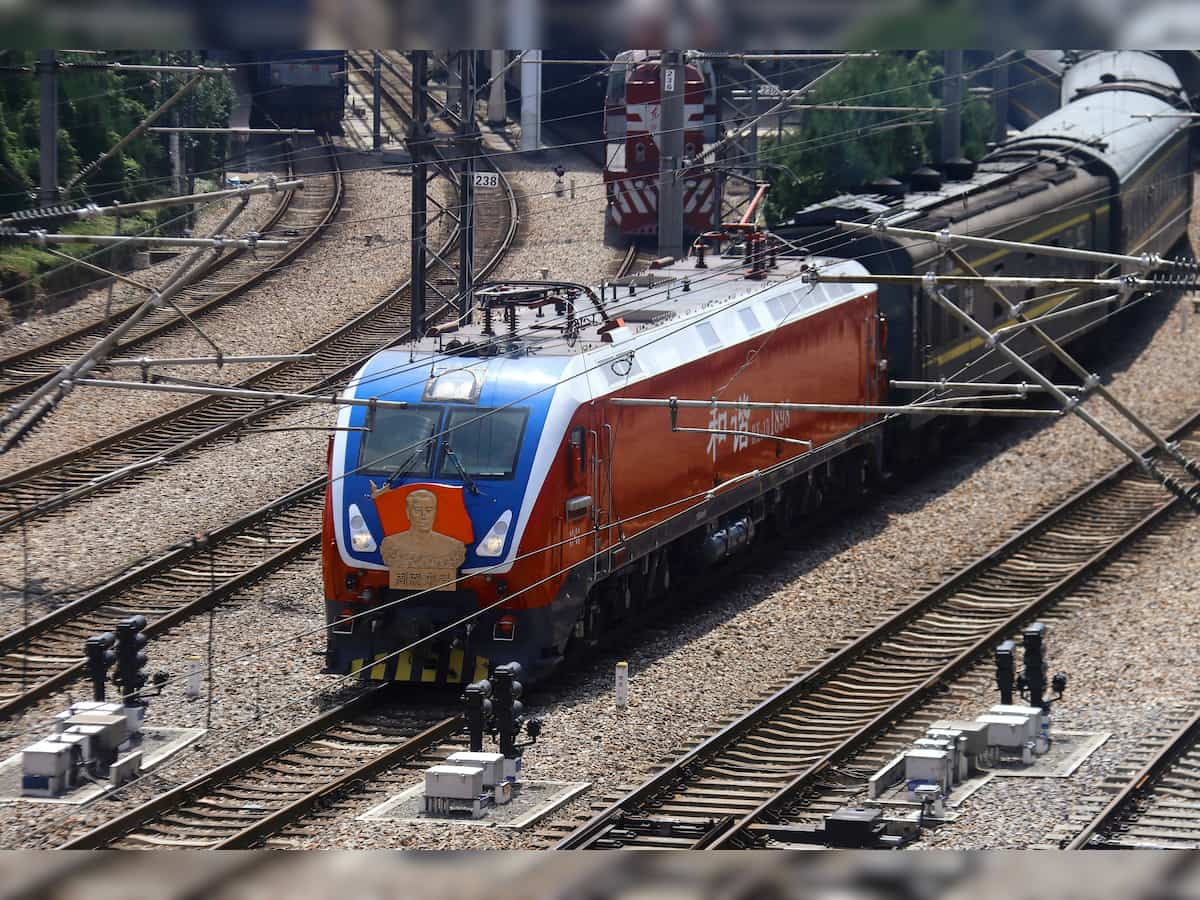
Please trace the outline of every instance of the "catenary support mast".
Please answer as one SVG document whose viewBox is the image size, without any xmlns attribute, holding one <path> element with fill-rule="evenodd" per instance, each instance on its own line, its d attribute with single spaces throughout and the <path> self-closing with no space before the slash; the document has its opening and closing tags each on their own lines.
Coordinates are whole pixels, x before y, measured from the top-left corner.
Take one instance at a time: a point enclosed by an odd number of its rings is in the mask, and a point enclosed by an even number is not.
<svg viewBox="0 0 1200 900">
<path fill-rule="evenodd" d="M 678 174 L 682 163 L 685 92 L 685 71 L 682 52 L 678 50 L 663 50 L 660 68 L 662 107 L 660 137 L 660 159 L 658 185 L 658 214 L 659 256 L 683 257 L 682 210 L 682 180 Z"/>
<path fill-rule="evenodd" d="M 412 54 L 412 121 L 408 138 L 408 144 L 412 159 L 411 222 L 411 331 L 414 339 L 419 339 L 425 335 L 426 295 L 425 273 L 426 269 L 428 155 L 433 147 L 427 128 L 426 109 L 427 51 L 415 50 Z"/>
</svg>

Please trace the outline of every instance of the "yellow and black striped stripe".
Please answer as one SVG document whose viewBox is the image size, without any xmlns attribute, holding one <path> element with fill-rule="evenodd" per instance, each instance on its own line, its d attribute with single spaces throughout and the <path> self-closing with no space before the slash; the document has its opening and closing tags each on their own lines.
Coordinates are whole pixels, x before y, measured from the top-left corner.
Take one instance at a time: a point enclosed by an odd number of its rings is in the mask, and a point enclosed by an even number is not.
<svg viewBox="0 0 1200 900">
<path fill-rule="evenodd" d="M 411 683 L 442 684 L 461 684 L 487 678 L 490 662 L 487 658 L 477 655 L 470 659 L 462 648 L 451 648 L 435 656 L 427 654 L 415 656 L 412 650 L 406 650 L 398 654 L 377 653 L 371 661 L 361 657 L 352 661 L 349 675 L 361 675 L 372 681 L 393 681 Z"/>
</svg>

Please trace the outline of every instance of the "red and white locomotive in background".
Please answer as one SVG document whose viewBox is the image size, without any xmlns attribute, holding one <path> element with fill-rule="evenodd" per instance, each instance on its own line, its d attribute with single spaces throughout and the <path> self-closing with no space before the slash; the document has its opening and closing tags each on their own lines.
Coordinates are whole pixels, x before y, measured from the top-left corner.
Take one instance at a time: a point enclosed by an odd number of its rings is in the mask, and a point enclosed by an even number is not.
<svg viewBox="0 0 1200 900">
<path fill-rule="evenodd" d="M 644 237 L 658 234 L 658 184 L 661 144 L 661 89 L 659 57 L 644 51 L 625 51 L 617 55 L 609 72 L 605 104 L 604 132 L 606 144 L 604 176 L 608 201 L 606 221 L 624 237 Z M 716 138 L 716 78 L 710 62 L 693 60 L 685 65 L 684 116 L 684 158 L 697 158 Z M 718 222 L 720 206 L 715 175 L 711 166 L 694 166 L 681 173 L 683 180 L 683 220 L 685 233 L 700 234 L 711 229 Z"/>
</svg>

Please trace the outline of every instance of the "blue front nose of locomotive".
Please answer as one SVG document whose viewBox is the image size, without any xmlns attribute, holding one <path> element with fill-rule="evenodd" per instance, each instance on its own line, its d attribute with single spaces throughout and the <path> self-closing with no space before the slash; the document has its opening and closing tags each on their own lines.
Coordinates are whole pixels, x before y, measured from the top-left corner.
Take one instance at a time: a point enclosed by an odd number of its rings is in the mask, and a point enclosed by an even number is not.
<svg viewBox="0 0 1200 900">
<path fill-rule="evenodd" d="M 529 485 L 564 360 L 427 358 L 419 364 L 410 362 L 408 353 L 392 351 L 378 354 L 359 374 L 353 387 L 354 397 L 407 403 L 405 409 L 349 407 L 338 423 L 349 430 L 337 433 L 334 494 L 339 547 L 347 564 L 373 568 L 385 567 L 381 552 L 384 528 L 372 497 L 374 491 L 418 483 L 460 486 L 473 537 L 465 546 L 464 571 L 500 566 L 510 555 L 523 510 L 535 499 Z M 559 437 L 547 436 L 557 447 Z"/>
<path fill-rule="evenodd" d="M 414 364 L 406 351 L 379 353 L 359 374 L 351 387 L 352 397 L 404 402 L 405 407 L 345 407 L 338 420 L 331 475 L 332 514 L 340 565 L 332 587 L 337 598 L 327 600 L 330 620 L 355 614 L 349 626 L 331 631 L 327 662 L 333 672 L 362 671 L 369 679 L 459 684 L 484 675 L 491 665 L 518 660 L 531 678 L 551 664 L 544 649 L 556 643 L 547 611 L 502 608 L 502 600 L 517 596 L 523 588 L 506 578 L 515 554 L 548 544 L 548 536 L 521 533 L 549 466 L 562 442 L 564 399 L 555 400 L 566 359 L 463 359 L 440 357 Z M 388 494 L 386 489 L 428 485 L 430 494 L 420 498 L 417 490 Z M 408 549 L 403 557 L 395 551 L 402 541 Z"/>
</svg>

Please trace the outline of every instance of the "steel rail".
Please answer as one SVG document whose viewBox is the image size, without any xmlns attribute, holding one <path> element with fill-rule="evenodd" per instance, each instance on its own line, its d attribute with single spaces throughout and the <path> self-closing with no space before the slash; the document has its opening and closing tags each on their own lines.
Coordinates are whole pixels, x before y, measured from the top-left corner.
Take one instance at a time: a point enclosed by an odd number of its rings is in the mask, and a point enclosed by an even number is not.
<svg viewBox="0 0 1200 900">
<path fill-rule="evenodd" d="M 1196 751 L 1200 744 L 1200 711 L 1155 752 L 1152 758 L 1125 783 L 1105 807 L 1063 848 L 1068 850 L 1103 849 L 1129 845 L 1117 837 L 1117 833 L 1130 831 L 1141 817 L 1154 815 L 1154 796 L 1163 786 L 1164 778 L 1171 774 L 1182 758 Z M 1200 846 L 1200 821 L 1193 820 L 1189 832 L 1180 835 L 1179 842 L 1164 841 L 1153 844 L 1160 849 L 1183 849 L 1187 840 L 1193 850 Z M 1193 767 L 1186 777 L 1200 792 L 1200 778 Z"/>
<path fill-rule="evenodd" d="M 170 816 L 178 817 L 206 796 L 260 769 L 266 777 L 277 775 L 267 764 L 286 765 L 285 755 L 294 752 L 301 757 L 315 753 L 327 755 L 329 734 L 363 716 L 376 712 L 390 692 L 390 684 L 366 690 L 343 705 L 322 714 L 279 737 L 257 747 L 61 845 L 61 849 L 97 849 L 113 845 L 142 828 Z M 333 779 L 313 778 L 314 788 L 274 809 L 266 809 L 264 801 L 256 804 L 262 815 L 255 816 L 255 808 L 245 804 L 227 810 L 229 822 L 246 823 L 240 827 L 221 824 L 227 820 L 214 816 L 209 840 L 195 836 L 174 841 L 166 839 L 162 842 L 197 847 L 229 849 L 250 846 L 293 821 L 350 784 L 413 757 L 457 732 L 463 724 L 461 715 L 445 718 L 417 733 L 400 738 L 394 746 L 362 763 L 341 767 L 334 761 L 327 767 L 337 772 Z M 289 784 L 280 785 L 277 793 L 284 797 L 297 790 Z M 271 793 L 269 787 L 260 789 L 264 795 Z"/>
<path fill-rule="evenodd" d="M 193 318 L 208 314 L 240 296 L 300 254 L 324 231 L 340 209 L 344 194 L 341 173 L 329 143 L 324 146 L 334 174 L 330 203 L 318 224 L 296 243 L 274 257 L 266 266 L 258 267 L 245 279 L 185 310 Z M 122 321 L 139 306 L 141 302 L 131 304 L 112 314 L 37 345 L 14 353 L 0 360 L 0 372 L 41 366 L 45 357 L 57 355 L 87 340 L 98 338 Z M 125 352 L 184 326 L 185 318 L 168 310 L 160 310 L 165 319 L 157 324 L 141 323 L 137 334 L 122 341 L 114 349 L 114 353 Z M 51 360 L 45 360 L 48 370 L 0 388 L 0 403 L 8 403 L 45 383 L 62 366 Z M 203 290 L 205 280 L 210 280 L 233 263 L 246 257 L 248 251 L 237 249 L 201 267 L 188 280 L 187 291 Z M 297 191 L 289 187 L 261 230 L 265 234 L 277 228 L 292 209 Z M 288 163 L 294 170 L 296 163 L 294 152 Z"/>
<path fill-rule="evenodd" d="M 189 403 L 93 443 L 42 462 L 0 480 L 0 491 L 15 497 L 21 491 L 35 496 L 10 502 L 8 511 L 0 514 L 0 533 L 37 517 L 212 442 L 243 427 L 277 415 L 293 405 L 287 402 L 261 406 L 258 402 L 204 399 Z M 379 351 L 408 339 L 401 307 L 411 285 L 411 279 L 376 304 L 302 352 L 321 354 L 318 362 L 280 363 L 240 382 L 236 386 L 266 390 L 279 389 L 317 393 L 350 377 L 365 361 Z M 495 164 L 508 202 L 508 223 L 489 259 L 478 270 L 480 278 L 495 269 L 516 237 L 519 218 L 515 193 L 501 170 Z M 89 479 L 71 473 L 91 464 L 93 472 L 98 466 L 92 459 L 106 453 L 119 457 L 129 444 L 139 458 L 121 465 L 104 464 L 108 470 Z M 456 225 L 437 255 L 444 255 L 457 240 L 458 230 Z M 449 303 L 433 311 L 431 319 L 446 313 Z M 151 452 L 137 453 L 138 444 L 149 444 Z M 172 429 L 190 435 L 180 439 L 169 433 Z M 77 482 L 63 491 L 60 486 Z"/>
<path fill-rule="evenodd" d="M 399 100 L 399 95 L 386 90 L 386 80 L 385 73 L 390 73 L 410 94 L 413 87 L 411 77 L 402 70 L 390 51 L 381 51 L 381 88 L 384 100 L 403 118 L 411 124 L 411 117 L 408 111 Z M 462 120 L 459 113 L 427 91 L 428 102 L 437 109 L 437 114 L 428 122 L 434 129 L 443 128 L 456 129 Z M 352 51 L 349 56 L 358 65 L 361 73 L 369 73 L 373 67 L 373 61 L 364 53 Z M 402 62 L 408 63 L 401 53 Z"/>
<path fill-rule="evenodd" d="M 746 838 L 750 827 L 766 817 L 777 814 L 825 771 L 850 757 L 893 725 L 911 713 L 945 686 L 946 682 L 963 674 L 1006 636 L 1051 606 L 1067 592 L 1084 582 L 1107 564 L 1113 556 L 1164 518 L 1181 501 L 1173 496 L 1162 502 L 1128 529 L 1113 543 L 1091 557 L 1082 567 L 1058 582 L 965 651 L 871 721 L 857 733 L 804 772 L 753 811 L 737 821 L 711 845 L 716 848 L 729 847 Z"/>
<path fill-rule="evenodd" d="M 723 752 L 734 750 L 739 742 L 842 675 L 889 640 L 902 634 L 923 615 L 941 608 L 960 591 L 1032 546 L 1034 541 L 1101 496 L 1127 483 L 1144 483 L 1136 466 L 1129 461 L 1088 485 L 993 549 L 765 700 L 559 841 L 556 849 L 578 849 L 602 845 L 609 833 L 628 817 L 644 816 L 671 797 L 686 796 L 688 780 L 710 765 L 719 764 Z M 1174 510 L 1180 498 L 1163 494 L 1096 552 L 1080 561 L 1072 571 L 1048 583 L 1014 613 L 1003 618 L 932 673 L 904 683 L 905 689 L 899 699 L 888 698 L 877 711 L 847 712 L 854 726 L 844 738 L 832 728 L 832 748 L 788 778 L 785 784 L 746 793 L 755 806 L 722 819 L 699 823 L 692 818 L 676 846 L 721 848 L 754 843 L 749 831 L 766 817 L 777 816 L 819 778 L 917 708 L 954 677 L 969 668 L 1001 638 L 1054 603 L 1058 598 L 1102 567 L 1110 557 Z M 1173 439 L 1196 428 L 1200 420 L 1199 412 L 1173 432 Z M 836 723 L 838 729 L 851 729 L 847 720 Z"/>
</svg>

